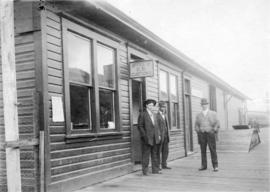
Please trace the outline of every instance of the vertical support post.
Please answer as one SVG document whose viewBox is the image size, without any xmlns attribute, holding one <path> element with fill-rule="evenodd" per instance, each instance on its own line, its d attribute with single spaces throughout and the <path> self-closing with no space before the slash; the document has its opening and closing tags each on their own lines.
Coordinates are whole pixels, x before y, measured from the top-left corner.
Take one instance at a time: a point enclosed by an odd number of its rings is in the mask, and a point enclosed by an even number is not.
<svg viewBox="0 0 270 192">
<path fill-rule="evenodd" d="M 18 122 L 17 99 L 16 79 L 15 56 L 15 51 L 14 28 L 14 7 L 13 0 L 0 0 L 0 18 L 1 40 L 2 71 L 3 93 L 4 119 L 5 133 L 5 138 L 6 142 L 11 141 L 16 141 L 19 139 Z M 7 183 L 8 191 L 21 192 L 21 182 L 20 159 L 20 152 L 19 148 L 12 148 L 6 147 L 6 161 L 7 179 Z"/>
</svg>

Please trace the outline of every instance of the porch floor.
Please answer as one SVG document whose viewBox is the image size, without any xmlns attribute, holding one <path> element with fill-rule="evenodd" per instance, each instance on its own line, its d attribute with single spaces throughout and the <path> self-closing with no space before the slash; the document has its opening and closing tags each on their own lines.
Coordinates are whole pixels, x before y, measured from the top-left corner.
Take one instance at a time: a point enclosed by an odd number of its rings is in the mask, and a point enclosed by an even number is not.
<svg viewBox="0 0 270 192">
<path fill-rule="evenodd" d="M 261 143 L 252 150 L 248 152 L 251 137 L 252 129 L 246 130 L 239 130 L 223 131 L 219 133 L 218 149 L 219 171 L 215 172 L 212 171 L 210 155 L 208 153 L 208 169 L 204 171 L 198 171 L 200 164 L 200 154 L 196 153 L 190 156 L 184 158 L 169 162 L 169 166 L 173 168 L 170 170 L 162 170 L 162 174 L 149 174 L 149 176 L 142 176 L 141 170 L 133 173 L 111 180 L 84 188 L 76 191 L 77 192 L 143 192 L 174 191 L 244 191 L 270 191 L 270 173 L 269 152 L 270 128 L 261 128 L 260 135 Z"/>
</svg>

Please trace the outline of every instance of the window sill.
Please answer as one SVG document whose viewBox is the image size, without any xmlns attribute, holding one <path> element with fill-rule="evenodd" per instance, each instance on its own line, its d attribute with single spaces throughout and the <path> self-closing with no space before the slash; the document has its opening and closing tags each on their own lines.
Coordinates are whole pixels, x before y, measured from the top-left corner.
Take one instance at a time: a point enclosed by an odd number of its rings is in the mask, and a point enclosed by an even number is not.
<svg viewBox="0 0 270 192">
<path fill-rule="evenodd" d="M 96 133 L 78 134 L 66 135 L 65 141 L 67 142 L 65 143 L 73 143 L 90 142 L 94 141 L 111 140 L 118 139 L 122 138 L 123 134 L 122 132 L 103 132 L 101 133 Z"/>
<path fill-rule="evenodd" d="M 173 129 L 169 131 L 172 133 L 180 133 L 181 131 L 181 129 Z"/>
</svg>

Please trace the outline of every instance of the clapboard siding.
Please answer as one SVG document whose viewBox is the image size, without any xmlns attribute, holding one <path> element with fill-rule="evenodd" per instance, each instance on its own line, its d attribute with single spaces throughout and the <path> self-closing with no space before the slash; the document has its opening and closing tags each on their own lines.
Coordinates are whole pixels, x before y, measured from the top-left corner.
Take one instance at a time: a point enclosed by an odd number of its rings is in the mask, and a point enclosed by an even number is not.
<svg viewBox="0 0 270 192">
<path fill-rule="evenodd" d="M 233 125 L 239 125 L 240 123 L 240 114 L 239 114 L 241 109 L 243 105 L 242 100 L 236 97 L 229 98 L 231 97 L 227 96 L 228 104 L 228 129 L 233 129 Z"/>
<path fill-rule="evenodd" d="M 15 51 L 17 90 L 17 102 L 21 104 L 18 107 L 18 116 L 19 138 L 22 139 L 31 139 L 36 137 L 36 131 L 33 125 L 34 125 L 33 117 L 34 115 L 34 99 L 36 83 L 35 65 L 34 60 L 35 60 L 34 37 L 33 33 L 27 33 L 25 34 L 20 34 L 15 37 Z M 37 158 L 35 149 L 30 147 L 29 149 L 20 149 L 20 157 L 22 184 L 22 191 L 37 191 L 37 180 L 38 176 L 37 169 Z M 1 186 L 6 192 L 6 179 L 5 152 L 1 148 L 0 155 L 1 156 L 0 163 L 1 168 L 0 179 Z M 0 92 L 1 96 L 0 97 L 1 102 L 0 109 L 0 117 L 3 117 L 3 107 L 2 76 L 1 74 L 0 83 L 0 87 L 1 85 Z M 0 143 L 3 144 L 5 131 L 4 130 L 4 120 L 5 119 L 1 118 L 0 129 L 0 139 L 1 137 Z M 2 72 L 1 59 L 0 61 L 0 75 Z"/>
<path fill-rule="evenodd" d="M 209 99 L 209 86 L 207 82 L 201 79 L 194 76 L 193 76 L 191 80 L 191 89 L 195 89 L 201 91 L 202 95 L 202 97 Z M 192 99 L 191 97 L 192 103 L 192 126 L 194 127 L 196 118 L 196 115 L 202 110 L 201 107 L 200 102 L 201 98 L 196 96 L 192 95 Z M 194 128 L 193 128 L 193 141 L 194 149 L 195 151 L 199 150 L 197 135 Z"/>
<path fill-rule="evenodd" d="M 52 184 L 61 182 L 67 179 L 71 179 L 77 177 L 82 177 L 95 171 L 108 171 L 114 168 L 122 165 L 123 167 L 130 163 L 131 159 L 130 141 L 129 114 L 129 105 L 128 68 L 126 58 L 126 54 L 125 46 L 120 44 L 118 51 L 120 64 L 118 63 L 120 72 L 119 87 L 119 92 L 121 104 L 122 130 L 123 134 L 122 138 L 117 139 L 93 140 L 88 142 L 74 143 L 66 144 L 66 130 L 65 123 L 53 123 L 51 120 L 51 96 L 56 95 L 64 97 L 63 56 L 61 21 L 60 17 L 51 11 L 47 11 L 46 26 L 47 50 L 48 80 L 49 110 L 50 148 L 50 156 L 51 176 Z M 104 179 L 100 177 L 100 181 Z"/>
<path fill-rule="evenodd" d="M 2 74 L 2 66 L 1 49 L 1 44 L 0 46 L 0 103 L 1 101 L 0 110 L 0 143 L 1 147 L 4 143 L 5 141 L 5 129 L 4 125 L 3 102 L 3 91 Z M 6 192 L 7 190 L 7 186 L 6 169 L 6 159 L 5 150 L 2 148 L 0 148 L 0 186 L 0 191 Z M 1 38 L 0 40 L 1 42 Z"/>
<path fill-rule="evenodd" d="M 159 98 L 158 91 L 158 68 L 156 62 L 154 65 L 154 76 L 152 77 L 146 78 L 146 98 L 149 99 L 154 99 L 158 101 L 158 96 Z"/>
</svg>

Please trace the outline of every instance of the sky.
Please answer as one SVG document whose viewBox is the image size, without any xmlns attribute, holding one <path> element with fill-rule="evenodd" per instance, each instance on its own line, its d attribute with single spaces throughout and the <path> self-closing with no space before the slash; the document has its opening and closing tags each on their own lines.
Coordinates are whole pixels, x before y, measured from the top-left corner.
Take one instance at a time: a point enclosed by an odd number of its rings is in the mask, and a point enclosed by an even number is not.
<svg viewBox="0 0 270 192">
<path fill-rule="evenodd" d="M 111 4 L 119 9 L 145 27 L 176 48 L 181 52 L 199 64 L 219 77 L 244 94 L 251 98 L 248 102 L 248 110 L 266 111 L 265 101 L 267 92 L 270 94 L 270 16 L 269 12 L 270 8 L 270 0 L 106 0 Z"/>
</svg>

